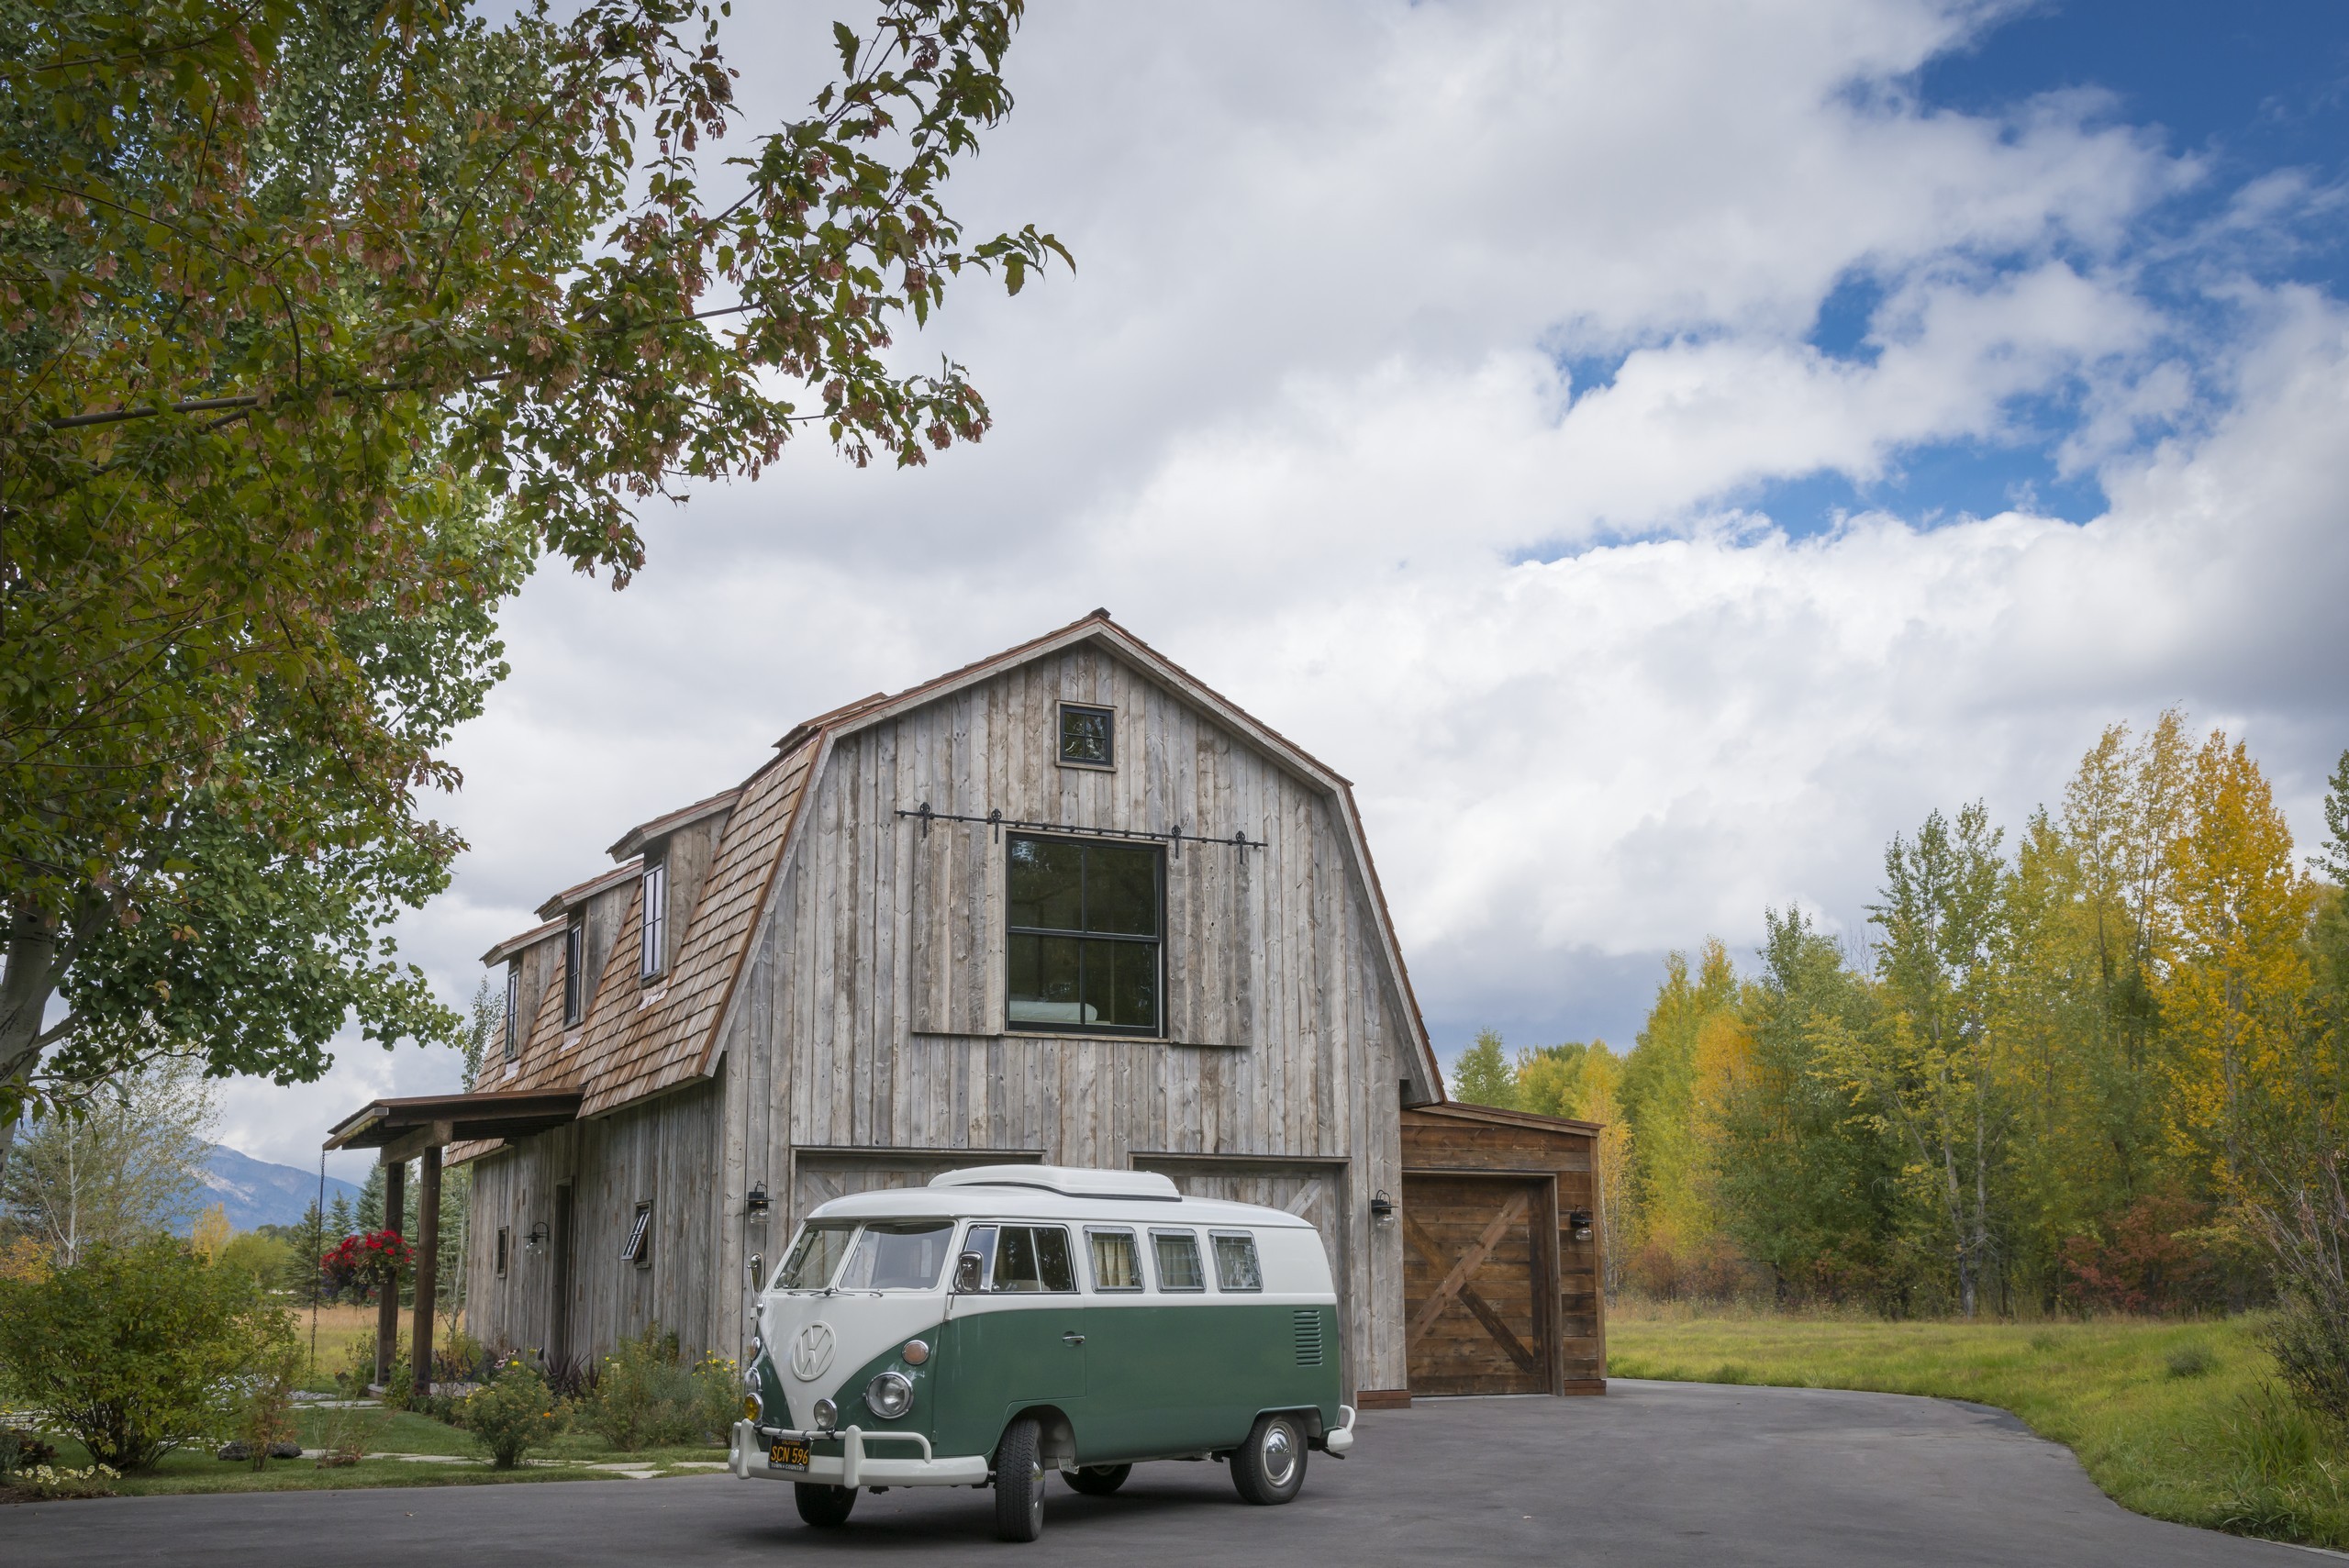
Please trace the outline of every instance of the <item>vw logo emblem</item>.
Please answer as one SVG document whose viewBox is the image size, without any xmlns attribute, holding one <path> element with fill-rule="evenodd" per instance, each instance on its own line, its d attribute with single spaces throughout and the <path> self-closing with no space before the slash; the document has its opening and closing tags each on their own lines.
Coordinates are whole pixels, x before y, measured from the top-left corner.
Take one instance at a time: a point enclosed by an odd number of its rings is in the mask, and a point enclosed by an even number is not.
<svg viewBox="0 0 2349 1568">
<path fill-rule="evenodd" d="M 810 1382 L 821 1376 L 829 1368 L 836 1348 L 835 1331 L 828 1322 L 814 1322 L 805 1327 L 794 1340 L 790 1353 L 791 1369 L 797 1380 Z"/>
</svg>

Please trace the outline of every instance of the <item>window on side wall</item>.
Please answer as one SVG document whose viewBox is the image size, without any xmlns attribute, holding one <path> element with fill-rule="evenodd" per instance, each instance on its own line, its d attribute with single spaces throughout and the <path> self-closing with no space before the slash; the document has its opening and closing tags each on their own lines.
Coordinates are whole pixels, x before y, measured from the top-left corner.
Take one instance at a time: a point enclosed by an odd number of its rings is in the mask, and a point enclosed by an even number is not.
<svg viewBox="0 0 2349 1568">
<path fill-rule="evenodd" d="M 586 988 L 584 970 L 584 914 L 573 914 L 566 928 L 563 950 L 563 1023 L 566 1028 L 577 1025 L 583 1017 Z"/>
<path fill-rule="evenodd" d="M 648 1201 L 639 1203 L 636 1207 L 631 1228 L 620 1253 L 621 1261 L 641 1267 L 649 1267 L 651 1261 L 651 1240 L 650 1229 L 652 1205 Z"/>
<path fill-rule="evenodd" d="M 1107 769 L 1115 767 L 1115 712 L 1112 708 L 1063 702 L 1059 707 L 1059 736 L 1058 761 L 1066 765 Z"/>
<path fill-rule="evenodd" d="M 1015 1030 L 1155 1035 L 1162 1032 L 1163 853 L 1159 845 L 1020 834 L 1008 835 L 1007 1025 Z"/>
<path fill-rule="evenodd" d="M 652 861 L 646 865 L 641 875 L 642 906 L 640 968 L 640 978 L 649 980 L 660 974 L 665 966 L 666 904 L 666 878 L 665 861 Z"/>
<path fill-rule="evenodd" d="M 495 1232 L 495 1273 L 499 1277 L 506 1277 L 508 1270 L 510 1237 L 510 1229 L 501 1227 Z"/>
<path fill-rule="evenodd" d="M 1152 1230 L 1153 1256 L 1161 1292 L 1202 1292 L 1205 1288 L 1205 1278 L 1196 1234 L 1187 1230 Z"/>
</svg>

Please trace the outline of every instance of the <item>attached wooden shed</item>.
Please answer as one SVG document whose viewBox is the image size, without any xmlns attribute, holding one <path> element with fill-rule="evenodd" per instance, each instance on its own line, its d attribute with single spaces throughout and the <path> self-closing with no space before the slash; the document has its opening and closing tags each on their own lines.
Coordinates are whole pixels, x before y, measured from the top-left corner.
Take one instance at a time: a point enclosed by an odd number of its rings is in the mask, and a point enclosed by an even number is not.
<svg viewBox="0 0 2349 1568">
<path fill-rule="evenodd" d="M 1408 1386 L 1413 1395 L 1598 1394 L 1605 1392 L 1604 1304 L 1598 1273 L 1604 1218 L 1598 1209 L 1595 1163 L 1599 1129 L 1596 1124 L 1455 1103 L 1408 1106 L 1400 1112 L 1406 1339 Z"/>
</svg>

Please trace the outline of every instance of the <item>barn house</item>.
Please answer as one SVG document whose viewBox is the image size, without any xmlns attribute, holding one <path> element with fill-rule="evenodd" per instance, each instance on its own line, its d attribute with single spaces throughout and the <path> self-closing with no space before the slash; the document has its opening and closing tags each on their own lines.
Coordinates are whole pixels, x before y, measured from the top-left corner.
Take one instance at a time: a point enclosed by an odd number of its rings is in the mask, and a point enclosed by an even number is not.
<svg viewBox="0 0 2349 1568">
<path fill-rule="evenodd" d="M 692 1348 L 740 1352 L 753 1259 L 775 1260 L 799 1218 L 828 1198 L 978 1163 L 1032 1162 L 1162 1171 L 1187 1192 L 1274 1205 L 1309 1218 L 1324 1236 L 1340 1284 L 1349 1396 L 1375 1407 L 1419 1393 L 1599 1392 L 1604 1359 L 1592 1126 L 1447 1104 L 1347 781 L 1097 612 L 1066 628 L 894 695 L 875 695 L 797 725 L 740 785 L 633 828 L 610 847 L 612 867 L 550 897 L 537 925 L 489 951 L 508 1001 L 503 1051 L 470 1095 L 375 1102 L 336 1129 L 335 1146 L 384 1148 L 387 1160 L 473 1162 L 468 1325 L 483 1341 L 584 1357 L 657 1321 Z"/>
</svg>

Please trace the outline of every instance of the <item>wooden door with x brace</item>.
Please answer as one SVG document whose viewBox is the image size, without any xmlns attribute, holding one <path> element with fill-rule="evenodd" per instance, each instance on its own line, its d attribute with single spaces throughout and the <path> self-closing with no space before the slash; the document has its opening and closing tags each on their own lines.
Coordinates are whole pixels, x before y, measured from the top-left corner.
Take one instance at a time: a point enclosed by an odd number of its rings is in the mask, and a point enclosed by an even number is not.
<svg viewBox="0 0 2349 1568">
<path fill-rule="evenodd" d="M 1543 1394 L 1554 1391 L 1553 1355 L 1557 1291 L 1553 1183 L 1544 1179 L 1406 1173 L 1401 1209 L 1405 1245 L 1406 1346 L 1410 1392 L 1419 1395 Z"/>
</svg>

